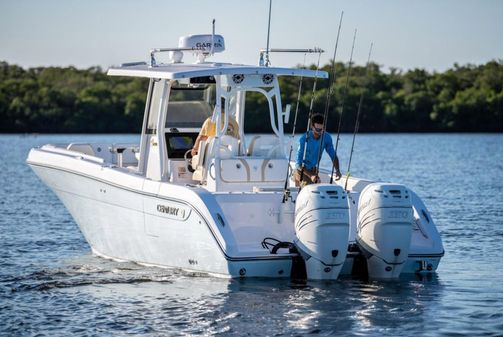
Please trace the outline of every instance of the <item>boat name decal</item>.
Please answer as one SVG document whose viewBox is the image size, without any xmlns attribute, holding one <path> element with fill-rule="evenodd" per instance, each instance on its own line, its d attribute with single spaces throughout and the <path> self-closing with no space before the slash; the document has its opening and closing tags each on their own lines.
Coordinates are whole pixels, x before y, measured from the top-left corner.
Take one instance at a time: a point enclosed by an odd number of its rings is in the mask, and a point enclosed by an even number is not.
<svg viewBox="0 0 503 337">
<path fill-rule="evenodd" d="M 163 213 L 164 213 L 175 216 L 185 217 L 185 210 L 180 210 L 180 208 L 176 207 L 162 205 L 158 204 L 157 207 L 157 211 Z"/>
</svg>

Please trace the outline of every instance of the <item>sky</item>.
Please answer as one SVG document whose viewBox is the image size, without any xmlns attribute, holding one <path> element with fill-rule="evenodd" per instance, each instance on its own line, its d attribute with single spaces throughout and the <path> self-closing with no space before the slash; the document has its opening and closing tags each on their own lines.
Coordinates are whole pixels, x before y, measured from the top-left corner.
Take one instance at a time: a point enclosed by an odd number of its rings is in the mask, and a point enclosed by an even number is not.
<svg viewBox="0 0 503 337">
<path fill-rule="evenodd" d="M 127 62 L 148 61 L 150 48 L 177 47 L 179 36 L 211 33 L 211 21 L 216 18 L 216 32 L 225 37 L 226 51 L 208 60 L 254 65 L 258 63 L 259 49 L 266 47 L 269 0 L 201 0 L 165 1 L 103 0 L 0 0 L 0 60 L 25 67 L 46 66 L 74 66 L 80 68 L 99 66 L 105 68 Z M 349 62 L 353 33 L 357 30 L 354 59 L 357 64 L 365 65 L 371 41 L 374 45 L 371 59 L 386 71 L 392 68 L 407 70 L 417 68 L 441 72 L 457 64 L 482 64 L 492 60 L 503 59 L 503 0 L 342 0 L 273 0 L 270 44 L 270 48 L 308 48 L 319 47 L 325 50 L 320 62 L 325 65 L 333 56 L 340 15 L 344 13 L 336 61 Z M 272 66 L 294 66 L 303 63 L 304 54 L 271 54 Z M 317 56 L 308 56 L 307 63 L 316 63 Z M 160 56 L 159 61 L 168 61 Z"/>
</svg>

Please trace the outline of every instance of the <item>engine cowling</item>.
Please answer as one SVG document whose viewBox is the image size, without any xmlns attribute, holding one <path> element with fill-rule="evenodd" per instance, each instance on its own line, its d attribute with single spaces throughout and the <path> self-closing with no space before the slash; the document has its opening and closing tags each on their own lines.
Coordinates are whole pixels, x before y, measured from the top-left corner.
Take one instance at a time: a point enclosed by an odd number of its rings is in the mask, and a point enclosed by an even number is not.
<svg viewBox="0 0 503 337">
<path fill-rule="evenodd" d="M 307 277 L 309 279 L 337 279 L 347 254 L 349 231 L 349 211 L 347 194 L 341 186 L 326 184 L 317 184 L 304 187 L 296 198 L 295 220 L 296 246 L 305 261 Z"/>
<path fill-rule="evenodd" d="M 361 193 L 358 206 L 358 219 L 356 240 L 366 257 L 369 277 L 376 279 L 383 279 L 398 278 L 409 253 L 412 230 L 413 212 L 410 192 L 405 186 L 396 184 L 374 183 L 365 187 Z"/>
</svg>

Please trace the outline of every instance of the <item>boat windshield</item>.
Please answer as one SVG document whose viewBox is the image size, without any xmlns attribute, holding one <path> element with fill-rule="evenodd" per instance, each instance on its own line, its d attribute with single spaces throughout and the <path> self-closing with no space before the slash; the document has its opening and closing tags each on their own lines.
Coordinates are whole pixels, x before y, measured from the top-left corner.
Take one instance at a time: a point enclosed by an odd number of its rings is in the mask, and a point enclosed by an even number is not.
<svg viewBox="0 0 503 337">
<path fill-rule="evenodd" d="M 201 126 L 208 116 L 211 116 L 215 102 L 215 84 L 203 84 L 205 85 L 175 86 L 171 88 L 168 106 L 166 122 L 165 128 L 199 128 Z"/>
<path fill-rule="evenodd" d="M 244 129 L 245 133 L 275 133 L 271 124 L 272 122 L 277 123 L 277 120 L 276 116 L 270 107 L 267 98 L 264 94 L 259 92 L 250 91 L 246 93 L 245 108 L 246 113 L 244 123 Z M 271 114 L 273 114 L 273 118 L 271 122 Z"/>
</svg>

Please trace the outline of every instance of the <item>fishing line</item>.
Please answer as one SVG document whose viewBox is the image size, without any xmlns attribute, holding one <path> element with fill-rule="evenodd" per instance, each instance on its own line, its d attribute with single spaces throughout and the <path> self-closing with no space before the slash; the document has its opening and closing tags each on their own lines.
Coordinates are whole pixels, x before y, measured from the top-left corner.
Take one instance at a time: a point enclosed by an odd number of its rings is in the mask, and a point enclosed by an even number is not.
<svg viewBox="0 0 503 337">
<path fill-rule="evenodd" d="M 360 97 L 355 124 L 350 155 L 347 172 L 347 175 L 344 189 L 347 190 L 347 186 L 350 174 L 350 169 L 352 158 L 352 157 L 354 150 L 355 139 L 359 128 L 359 121 L 361 112 L 362 102 L 363 104 L 364 91 L 362 90 Z M 373 43 L 371 43 L 366 66 L 366 72 L 365 79 L 368 80 L 369 72 L 370 59 L 373 46 Z"/>
</svg>

